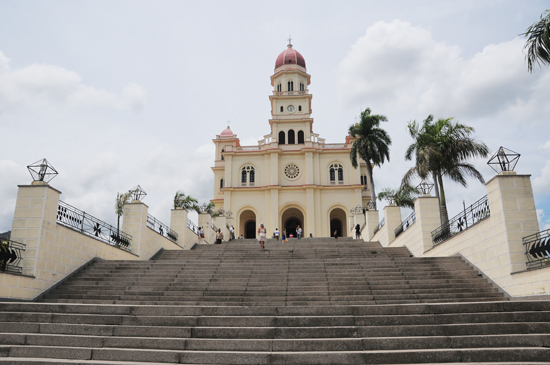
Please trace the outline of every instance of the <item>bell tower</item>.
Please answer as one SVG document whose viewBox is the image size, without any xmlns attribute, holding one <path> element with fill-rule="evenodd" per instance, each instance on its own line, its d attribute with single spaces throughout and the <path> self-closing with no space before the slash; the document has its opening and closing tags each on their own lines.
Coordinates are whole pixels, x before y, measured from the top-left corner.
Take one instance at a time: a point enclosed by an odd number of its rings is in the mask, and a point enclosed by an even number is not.
<svg viewBox="0 0 550 365">
<path fill-rule="evenodd" d="M 270 122 L 273 137 L 277 139 L 278 144 L 300 144 L 307 140 L 310 140 L 313 120 L 311 116 L 312 111 L 311 106 L 312 96 L 309 92 L 308 88 L 311 76 L 307 74 L 305 61 L 302 55 L 294 49 L 292 44 L 289 43 L 286 50 L 280 53 L 276 60 L 274 73 L 271 77 L 271 84 L 274 90 L 270 96 L 272 118 Z"/>
</svg>

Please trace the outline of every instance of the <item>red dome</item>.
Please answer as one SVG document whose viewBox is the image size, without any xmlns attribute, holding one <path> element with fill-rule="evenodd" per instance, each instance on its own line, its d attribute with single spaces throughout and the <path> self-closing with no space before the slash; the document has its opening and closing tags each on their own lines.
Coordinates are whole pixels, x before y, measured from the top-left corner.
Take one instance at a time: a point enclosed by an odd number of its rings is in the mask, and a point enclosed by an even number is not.
<svg viewBox="0 0 550 365">
<path fill-rule="evenodd" d="M 230 137 L 234 136 L 234 134 L 231 130 L 229 126 L 227 128 L 223 130 L 220 134 L 220 137 Z"/>
<path fill-rule="evenodd" d="M 287 49 L 280 53 L 276 60 L 275 69 L 286 64 L 296 64 L 305 68 L 306 68 L 305 60 L 301 54 L 297 51 L 292 48 L 292 44 L 288 44 Z"/>
</svg>

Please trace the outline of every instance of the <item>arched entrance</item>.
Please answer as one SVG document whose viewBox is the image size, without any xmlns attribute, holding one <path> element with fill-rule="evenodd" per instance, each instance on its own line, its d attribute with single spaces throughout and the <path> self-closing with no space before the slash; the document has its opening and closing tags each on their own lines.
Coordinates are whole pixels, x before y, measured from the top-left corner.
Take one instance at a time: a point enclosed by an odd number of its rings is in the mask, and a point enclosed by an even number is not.
<svg viewBox="0 0 550 365">
<path fill-rule="evenodd" d="M 239 216 L 239 229 L 236 235 L 243 235 L 244 238 L 256 238 L 256 214 L 251 210 L 247 209 L 242 212 Z"/>
<path fill-rule="evenodd" d="M 347 236 L 346 215 L 343 209 L 339 208 L 334 208 L 330 213 L 330 237 L 334 237 L 335 230 L 338 237 L 343 237 Z"/>
<path fill-rule="evenodd" d="M 296 229 L 298 225 L 302 228 L 303 232 L 302 233 L 302 237 L 306 237 L 306 231 L 304 227 L 304 218 L 303 214 L 299 209 L 295 208 L 290 208 L 285 210 L 282 216 L 282 229 L 285 229 L 288 236 L 292 234 L 296 238 Z"/>
<path fill-rule="evenodd" d="M 249 221 L 245 223 L 245 229 L 244 238 L 256 238 L 256 222 L 252 220 Z"/>
</svg>

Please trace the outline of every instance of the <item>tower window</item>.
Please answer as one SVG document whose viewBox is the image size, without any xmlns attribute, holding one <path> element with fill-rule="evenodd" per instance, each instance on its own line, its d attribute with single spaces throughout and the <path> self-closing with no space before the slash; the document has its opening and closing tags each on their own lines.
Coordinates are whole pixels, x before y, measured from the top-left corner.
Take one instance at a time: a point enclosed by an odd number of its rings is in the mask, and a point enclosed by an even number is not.
<svg viewBox="0 0 550 365">
<path fill-rule="evenodd" d="M 278 142 L 279 144 L 283 144 L 284 146 L 285 142 L 285 133 L 284 131 L 280 131 L 278 135 Z"/>
<path fill-rule="evenodd" d="M 294 130 L 289 130 L 288 133 L 288 144 L 295 144 L 295 134 Z"/>
<path fill-rule="evenodd" d="M 284 110 L 283 106 L 280 107 L 280 112 L 283 112 Z"/>
<path fill-rule="evenodd" d="M 288 91 L 294 91 L 293 88 L 293 81 L 288 81 Z"/>
<path fill-rule="evenodd" d="M 255 169 L 253 166 L 247 165 L 242 168 L 241 173 L 241 186 L 254 186 L 255 184 Z"/>
<path fill-rule="evenodd" d="M 344 182 L 343 169 L 342 165 L 336 163 L 329 166 L 329 181 L 330 185 L 341 184 L 345 183 Z"/>
<path fill-rule="evenodd" d="M 298 131 L 298 144 L 303 144 L 304 142 L 304 132 L 302 131 Z"/>
<path fill-rule="evenodd" d="M 224 186 L 224 179 L 220 179 L 220 188 L 221 190 Z"/>
<path fill-rule="evenodd" d="M 302 111 L 302 107 L 300 104 L 298 107 L 298 111 Z"/>
<path fill-rule="evenodd" d="M 223 162 L 224 158 L 223 153 L 226 151 L 223 149 L 222 148 L 221 155 L 221 159 Z"/>
<path fill-rule="evenodd" d="M 277 92 L 281 92 L 282 90 L 282 86 L 283 85 L 279 84 L 277 86 Z"/>
<path fill-rule="evenodd" d="M 364 185 L 366 189 L 367 183 L 367 176 L 364 174 L 362 174 L 361 177 L 361 185 Z"/>
<path fill-rule="evenodd" d="M 300 91 L 305 91 L 305 85 L 302 83 L 300 83 Z"/>
</svg>

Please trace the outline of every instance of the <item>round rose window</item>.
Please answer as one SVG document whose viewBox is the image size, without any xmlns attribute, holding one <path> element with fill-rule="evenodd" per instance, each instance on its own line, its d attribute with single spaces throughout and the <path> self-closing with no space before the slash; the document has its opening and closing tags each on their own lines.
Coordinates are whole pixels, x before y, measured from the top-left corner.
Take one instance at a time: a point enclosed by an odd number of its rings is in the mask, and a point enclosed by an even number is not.
<svg viewBox="0 0 550 365">
<path fill-rule="evenodd" d="M 295 179 L 299 176 L 300 172 L 299 167 L 296 165 L 292 163 L 286 166 L 284 170 L 285 176 L 289 179 Z"/>
</svg>

